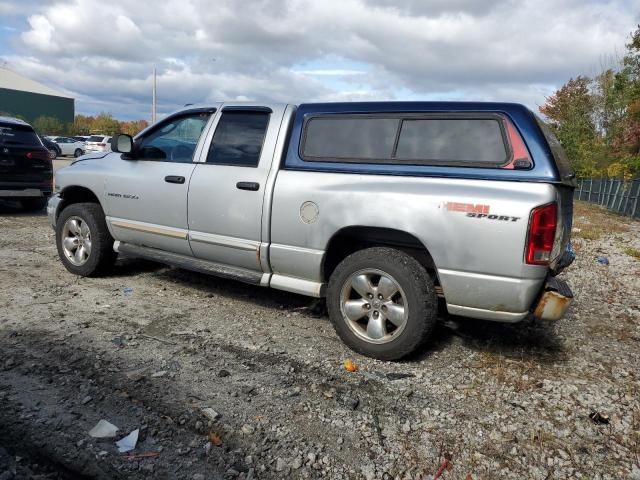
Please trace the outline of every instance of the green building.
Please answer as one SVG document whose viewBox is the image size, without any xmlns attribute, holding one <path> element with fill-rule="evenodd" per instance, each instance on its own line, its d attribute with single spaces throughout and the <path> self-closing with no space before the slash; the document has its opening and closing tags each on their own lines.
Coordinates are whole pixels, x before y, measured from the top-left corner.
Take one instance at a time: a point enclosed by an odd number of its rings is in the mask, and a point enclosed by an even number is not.
<svg viewBox="0 0 640 480">
<path fill-rule="evenodd" d="M 40 116 L 54 117 L 64 123 L 71 123 L 74 119 L 74 98 L 7 69 L 0 68 L 0 114 L 7 114 L 20 117 L 31 123 Z"/>
</svg>

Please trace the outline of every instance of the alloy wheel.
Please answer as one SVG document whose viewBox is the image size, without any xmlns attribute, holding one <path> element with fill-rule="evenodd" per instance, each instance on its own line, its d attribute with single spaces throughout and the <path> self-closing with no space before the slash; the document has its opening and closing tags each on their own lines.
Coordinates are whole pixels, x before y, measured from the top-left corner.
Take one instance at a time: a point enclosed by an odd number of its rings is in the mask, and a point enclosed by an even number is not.
<svg viewBox="0 0 640 480">
<path fill-rule="evenodd" d="M 400 334 L 406 326 L 409 313 L 405 293 L 397 281 L 389 274 L 377 269 L 367 269 L 354 272 L 345 282 L 341 290 L 340 307 L 343 318 L 351 330 L 358 336 L 367 342 L 379 344 L 390 342 Z"/>
<path fill-rule="evenodd" d="M 68 218 L 62 230 L 62 248 L 66 258 L 74 265 L 80 266 L 86 263 L 91 253 L 92 244 L 91 241 L 91 233 L 86 221 L 76 215 Z"/>
</svg>

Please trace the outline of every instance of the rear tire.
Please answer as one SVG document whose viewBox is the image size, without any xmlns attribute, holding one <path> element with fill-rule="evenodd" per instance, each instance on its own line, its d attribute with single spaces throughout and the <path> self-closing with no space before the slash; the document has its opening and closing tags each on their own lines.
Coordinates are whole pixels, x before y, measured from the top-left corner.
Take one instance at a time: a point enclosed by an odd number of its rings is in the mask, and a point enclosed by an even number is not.
<svg viewBox="0 0 640 480">
<path fill-rule="evenodd" d="M 420 348 L 430 337 L 437 319 L 437 300 L 433 281 L 424 267 L 413 257 L 401 251 L 386 247 L 375 247 L 358 251 L 345 258 L 336 268 L 330 278 L 327 293 L 327 304 L 331 321 L 343 342 L 358 353 L 381 360 L 398 360 Z"/>
<path fill-rule="evenodd" d="M 48 198 L 44 197 L 37 197 L 35 198 L 29 198 L 21 199 L 20 202 L 23 208 L 28 211 L 40 211 L 44 209 L 47 204 Z"/>
<path fill-rule="evenodd" d="M 76 149 L 74 152 L 74 157 L 77 158 L 83 154 L 82 150 L 80 149 Z"/>
<path fill-rule="evenodd" d="M 104 213 L 100 205 L 96 203 L 76 203 L 64 208 L 56 223 L 56 243 L 60 259 L 67 270 L 74 274 L 82 276 L 98 276 L 109 271 L 115 262 L 117 255 L 113 250 L 114 241 L 109 232 L 105 219 Z"/>
</svg>

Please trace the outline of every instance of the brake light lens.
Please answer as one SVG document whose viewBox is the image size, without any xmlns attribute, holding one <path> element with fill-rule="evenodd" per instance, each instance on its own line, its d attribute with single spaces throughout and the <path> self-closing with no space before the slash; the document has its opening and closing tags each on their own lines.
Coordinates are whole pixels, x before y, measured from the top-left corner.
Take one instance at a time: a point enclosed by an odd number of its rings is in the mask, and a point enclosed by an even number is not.
<svg viewBox="0 0 640 480">
<path fill-rule="evenodd" d="M 46 152 L 42 151 L 34 151 L 32 152 L 27 152 L 25 156 L 29 159 L 49 160 L 51 157 L 50 158 L 50 154 L 47 150 Z"/>
<path fill-rule="evenodd" d="M 99 143 L 98 146 L 103 147 L 107 146 L 106 145 L 105 143 Z"/>
<path fill-rule="evenodd" d="M 533 209 L 530 218 L 526 249 L 526 263 L 533 265 L 548 265 L 551 259 L 557 225 L 557 205 L 555 202 Z"/>
</svg>

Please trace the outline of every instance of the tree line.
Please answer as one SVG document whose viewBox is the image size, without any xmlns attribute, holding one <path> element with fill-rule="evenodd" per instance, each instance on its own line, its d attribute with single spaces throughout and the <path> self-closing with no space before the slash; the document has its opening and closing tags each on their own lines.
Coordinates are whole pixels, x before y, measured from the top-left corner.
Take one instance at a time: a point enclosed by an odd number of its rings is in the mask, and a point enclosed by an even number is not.
<svg viewBox="0 0 640 480">
<path fill-rule="evenodd" d="M 578 176 L 583 177 L 600 176 L 621 177 L 628 179 L 640 176 L 640 24 L 631 35 L 622 59 L 617 61 L 613 68 L 605 68 L 593 77 L 582 75 L 572 78 L 545 101 L 539 108 L 565 149 L 568 157 Z"/>
<path fill-rule="evenodd" d="M 113 118 L 111 114 L 107 113 L 101 113 L 95 116 L 81 115 L 75 115 L 73 123 L 64 123 L 53 117 L 42 116 L 35 119 L 32 125 L 38 132 L 48 135 L 84 135 L 99 134 L 112 135 L 118 133 L 126 133 L 133 136 L 145 128 L 150 124 L 145 120 L 121 121 Z"/>
<path fill-rule="evenodd" d="M 31 124 L 37 132 L 42 135 L 63 136 L 69 136 L 99 134 L 112 135 L 118 133 L 125 133 L 134 136 L 150 124 L 145 120 L 121 121 L 115 119 L 108 113 L 101 113 L 95 116 L 81 115 L 75 115 L 73 122 L 65 123 L 54 117 L 48 116 L 41 116 L 36 118 Z M 24 119 L 19 115 L 14 115 L 10 113 L 0 112 L 0 115 L 12 116 Z"/>
</svg>

